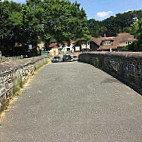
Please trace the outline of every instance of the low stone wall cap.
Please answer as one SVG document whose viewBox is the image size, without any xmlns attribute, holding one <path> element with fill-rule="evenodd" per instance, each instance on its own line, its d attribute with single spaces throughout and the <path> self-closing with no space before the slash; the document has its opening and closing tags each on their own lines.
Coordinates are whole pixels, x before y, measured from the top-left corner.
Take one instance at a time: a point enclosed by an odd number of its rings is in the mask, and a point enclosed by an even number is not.
<svg viewBox="0 0 142 142">
<path fill-rule="evenodd" d="M 27 58 L 18 60 L 12 61 L 1 63 L 0 64 L 0 73 L 2 73 L 13 70 L 22 66 L 27 66 L 25 65 L 31 64 L 35 62 L 44 58 L 48 58 L 44 56 L 39 56 L 37 57 Z"/>
<path fill-rule="evenodd" d="M 119 56 L 123 57 L 127 57 L 138 58 L 142 58 L 142 52 L 89 52 L 85 53 L 82 54 L 89 54 L 102 55 L 114 56 L 118 56 L 121 57 Z"/>
</svg>

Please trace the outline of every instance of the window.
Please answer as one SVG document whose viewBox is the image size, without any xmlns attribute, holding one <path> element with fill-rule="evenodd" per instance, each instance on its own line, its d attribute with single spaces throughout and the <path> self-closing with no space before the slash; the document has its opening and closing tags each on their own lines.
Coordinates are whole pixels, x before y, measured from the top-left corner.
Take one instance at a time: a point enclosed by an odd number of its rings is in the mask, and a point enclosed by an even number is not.
<svg viewBox="0 0 142 142">
<path fill-rule="evenodd" d="M 129 44 L 132 44 L 132 41 L 128 41 Z"/>
<path fill-rule="evenodd" d="M 111 45 L 112 45 L 112 41 L 105 41 L 104 40 L 103 45 L 108 45 L 106 46 Z"/>
<path fill-rule="evenodd" d="M 67 48 L 67 51 L 70 51 L 70 48 Z"/>
<path fill-rule="evenodd" d="M 126 41 L 126 43 L 125 41 L 126 45 L 132 44 L 132 41 Z"/>
</svg>

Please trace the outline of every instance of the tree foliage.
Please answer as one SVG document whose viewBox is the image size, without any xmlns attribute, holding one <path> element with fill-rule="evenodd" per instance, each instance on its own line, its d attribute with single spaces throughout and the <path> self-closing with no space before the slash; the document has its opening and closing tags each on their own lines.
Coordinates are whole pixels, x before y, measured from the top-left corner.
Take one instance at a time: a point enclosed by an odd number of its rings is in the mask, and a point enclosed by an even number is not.
<svg viewBox="0 0 142 142">
<path fill-rule="evenodd" d="M 18 49 L 20 50 L 18 54 L 20 54 L 24 52 L 28 52 L 27 44 L 32 44 L 34 48 L 35 49 L 36 49 L 38 42 L 41 40 L 45 42 L 47 46 L 52 42 L 62 43 L 66 41 L 70 43 L 70 40 L 75 40 L 79 38 L 82 38 L 89 39 L 90 37 L 87 25 L 87 21 L 86 14 L 84 10 L 80 8 L 80 6 L 77 2 L 73 3 L 69 1 L 61 0 L 27 0 L 27 3 L 22 5 L 14 2 L 10 2 L 6 0 L 2 2 L 0 2 L 0 10 L 1 8 L 0 15 L 0 49 L 5 55 L 10 53 L 12 50 L 11 55 L 16 54 L 12 51 L 16 51 L 14 46 L 16 42 L 22 45 L 22 47 Z"/>
<path fill-rule="evenodd" d="M 136 22 L 129 28 L 129 32 L 135 36 L 138 40 L 134 42 L 134 43 L 129 46 L 128 45 L 128 50 L 133 51 L 142 51 L 142 17 L 140 20 Z"/>
<path fill-rule="evenodd" d="M 94 37 L 96 37 L 100 36 L 104 34 L 105 33 L 103 32 L 107 30 L 105 26 L 104 26 L 102 22 L 94 20 L 95 19 L 91 19 L 87 21 L 89 30 L 91 35 Z"/>
<path fill-rule="evenodd" d="M 111 17 L 106 19 L 102 21 L 97 21 L 94 19 L 88 20 L 88 27 L 90 32 L 92 36 L 96 36 L 96 37 L 100 36 L 104 36 L 104 34 L 107 36 L 114 36 L 121 32 L 129 32 L 129 28 L 135 23 L 135 21 L 139 20 L 142 16 L 142 10 L 138 10 L 140 11 L 132 11 L 126 12 L 122 14 L 116 14 L 116 16 L 111 16 Z"/>
<path fill-rule="evenodd" d="M 95 37 L 107 35 L 105 36 L 116 36 L 118 33 L 125 32 L 129 33 L 135 36 L 138 40 L 132 44 L 123 48 L 123 50 L 136 51 L 142 51 L 142 10 L 138 10 L 140 11 L 132 11 L 126 12 L 122 14 L 116 14 L 116 16 L 111 16 L 111 17 L 106 19 L 102 21 L 97 21 L 94 19 L 92 19 L 88 20 L 88 27 L 91 34 L 91 35 Z"/>
</svg>

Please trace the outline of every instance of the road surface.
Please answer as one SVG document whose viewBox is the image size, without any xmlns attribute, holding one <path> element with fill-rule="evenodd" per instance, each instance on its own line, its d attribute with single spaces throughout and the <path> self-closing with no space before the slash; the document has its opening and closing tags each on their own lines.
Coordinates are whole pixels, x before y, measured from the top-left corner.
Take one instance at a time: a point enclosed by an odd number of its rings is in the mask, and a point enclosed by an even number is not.
<svg viewBox="0 0 142 142">
<path fill-rule="evenodd" d="M 41 69 L 31 80 L 26 86 L 24 91 L 12 105 L 0 122 L 0 142 L 142 142 L 142 96 L 138 94 L 127 86 L 100 70 L 90 65 L 81 63 L 73 62 L 75 63 L 60 63 L 50 64 Z"/>
</svg>

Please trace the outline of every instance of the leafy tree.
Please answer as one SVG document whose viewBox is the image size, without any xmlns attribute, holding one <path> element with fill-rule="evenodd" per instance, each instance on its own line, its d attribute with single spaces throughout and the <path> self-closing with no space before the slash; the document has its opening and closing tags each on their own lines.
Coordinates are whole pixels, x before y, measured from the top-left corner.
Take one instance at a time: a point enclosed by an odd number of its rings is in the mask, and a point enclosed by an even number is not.
<svg viewBox="0 0 142 142">
<path fill-rule="evenodd" d="M 131 32 L 130 30 L 132 25 L 138 20 L 142 17 L 142 10 L 138 10 L 140 11 L 132 11 L 126 12 L 122 14 L 116 14 L 116 16 L 112 16 L 102 21 L 97 21 L 93 19 L 89 20 L 88 21 L 88 27 L 90 32 L 92 36 L 98 37 L 99 36 L 103 36 L 105 34 L 107 36 L 114 36 L 121 32 Z"/>
<path fill-rule="evenodd" d="M 14 2 L 10 2 L 5 0 L 4 2 L 0 2 L 0 9 L 1 7 L 0 13 L 1 17 L 0 15 L 0 30 L 1 28 L 0 33 L 0 50 L 2 50 L 2 52 L 6 55 L 11 54 L 10 51 L 12 50 L 15 43 L 15 30 L 17 27 L 19 22 L 18 20 L 20 19 L 18 11 L 19 13 L 21 9 L 21 8 L 20 4 L 18 4 Z"/>
<path fill-rule="evenodd" d="M 86 15 L 84 10 L 79 8 L 80 6 L 79 4 L 75 2 L 75 3 L 72 4 L 72 3 L 68 1 L 52 0 L 44 0 L 41 6 L 43 7 L 44 11 L 43 15 L 43 19 L 42 24 L 44 24 L 44 31 L 45 33 L 43 38 L 50 43 L 51 42 L 56 41 L 57 43 L 61 43 L 65 41 L 75 40 L 75 39 L 84 37 L 85 38 L 89 38 L 89 32 L 87 26 L 87 20 Z"/>
<path fill-rule="evenodd" d="M 95 19 L 91 19 L 87 21 L 88 27 L 91 35 L 95 37 L 102 36 L 106 30 L 107 30 L 105 26 L 103 26 L 102 22 L 94 20 Z"/>
<path fill-rule="evenodd" d="M 14 47 L 15 43 L 19 43 L 23 46 L 18 50 L 25 50 L 25 52 L 28 52 L 27 44 L 32 44 L 34 53 L 32 53 L 36 55 L 36 48 L 39 41 L 42 40 L 46 43 L 47 47 L 50 43 L 54 42 L 61 43 L 65 42 L 70 42 L 71 40 L 75 40 L 79 38 L 89 39 L 90 37 L 87 25 L 87 21 L 86 14 L 84 10 L 80 8 L 80 6 L 77 2 L 73 3 L 69 1 L 61 0 L 27 0 L 27 3 L 22 5 L 12 2 L 5 0 L 6 1 L 0 3 L 1 12 L 0 27 L 0 34 L 1 38 L 0 39 L 1 45 L 0 49 L 6 56 L 6 54 L 13 55 Z M 10 53 L 8 52 L 13 51 Z M 17 53 L 20 54 L 20 52 Z"/>
<path fill-rule="evenodd" d="M 128 50 L 135 51 L 142 51 L 142 17 L 140 20 L 134 23 L 130 30 L 131 32 L 138 40 L 136 41 L 128 47 Z"/>
</svg>

